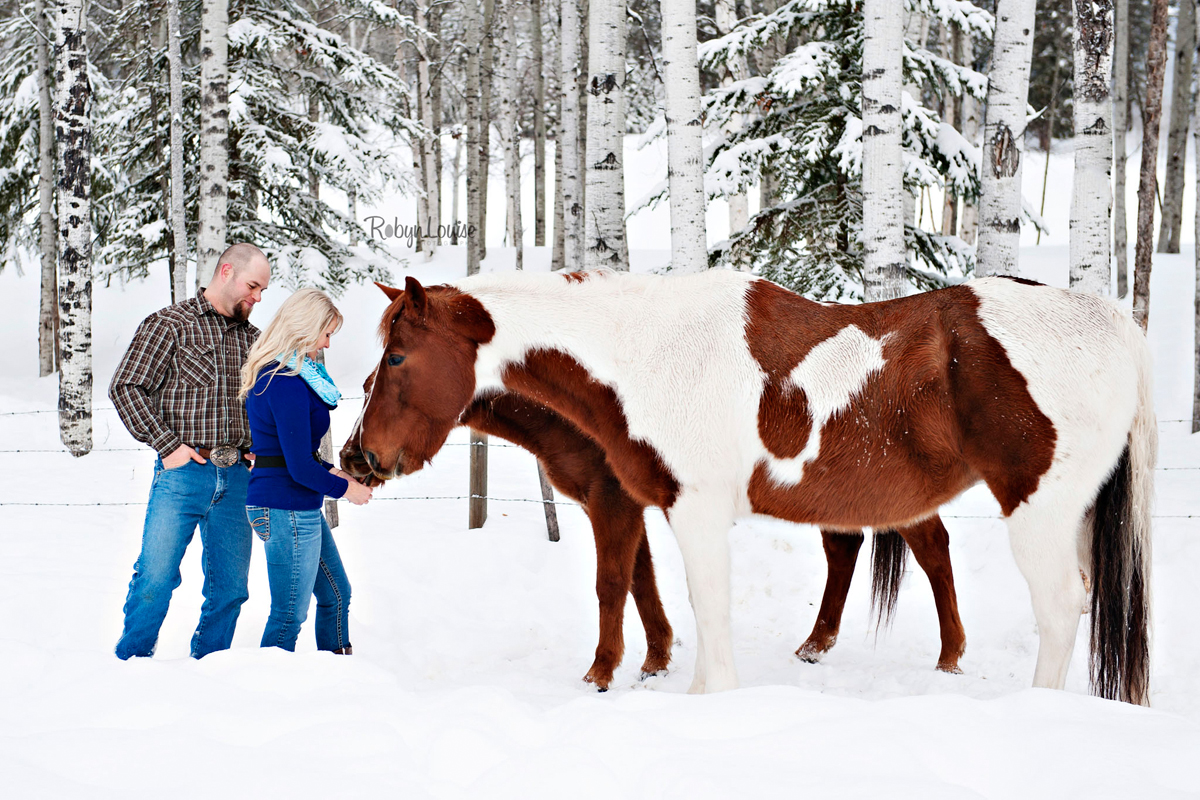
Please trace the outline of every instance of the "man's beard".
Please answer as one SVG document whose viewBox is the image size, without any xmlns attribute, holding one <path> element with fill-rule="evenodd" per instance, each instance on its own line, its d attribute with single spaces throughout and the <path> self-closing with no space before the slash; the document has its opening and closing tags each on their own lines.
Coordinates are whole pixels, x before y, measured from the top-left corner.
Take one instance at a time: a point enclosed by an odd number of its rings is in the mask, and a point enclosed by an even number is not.
<svg viewBox="0 0 1200 800">
<path fill-rule="evenodd" d="M 252 307 L 249 303 L 242 301 L 234 304 L 230 318 L 238 322 L 247 322 L 251 313 Z"/>
</svg>

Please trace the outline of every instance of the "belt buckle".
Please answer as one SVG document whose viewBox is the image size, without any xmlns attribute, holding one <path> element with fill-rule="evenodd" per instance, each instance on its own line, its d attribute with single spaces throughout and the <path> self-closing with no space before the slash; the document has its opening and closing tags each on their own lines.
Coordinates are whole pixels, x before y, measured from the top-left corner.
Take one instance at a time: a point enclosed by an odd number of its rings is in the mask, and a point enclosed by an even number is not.
<svg viewBox="0 0 1200 800">
<path fill-rule="evenodd" d="M 241 454 L 238 448 L 228 445 L 223 445 L 215 448 L 211 451 L 210 456 L 211 461 L 218 467 L 226 468 L 234 466 L 241 458 Z"/>
</svg>

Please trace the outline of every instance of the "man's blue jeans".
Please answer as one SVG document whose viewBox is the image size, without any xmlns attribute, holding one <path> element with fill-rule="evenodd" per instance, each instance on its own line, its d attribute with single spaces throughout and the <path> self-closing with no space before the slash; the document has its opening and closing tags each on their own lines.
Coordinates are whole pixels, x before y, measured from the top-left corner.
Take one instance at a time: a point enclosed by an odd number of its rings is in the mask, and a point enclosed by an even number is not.
<svg viewBox="0 0 1200 800">
<path fill-rule="evenodd" d="M 264 545 L 271 596 L 271 609 L 261 642 L 262 647 L 274 646 L 293 652 L 301 626 L 307 618 L 311 598 L 315 595 L 317 600 L 315 630 L 317 650 L 333 651 L 350 646 L 348 635 L 348 609 L 351 591 L 332 533 L 320 509 L 300 511 L 247 505 L 245 512 L 252 528 Z"/>
<path fill-rule="evenodd" d="M 120 659 L 153 655 L 173 591 L 181 582 L 180 563 L 198 525 L 201 533 L 204 601 L 199 622 L 191 641 L 191 656 L 196 658 L 230 647 L 240 609 L 249 594 L 247 588 L 252 538 L 245 514 L 249 470 L 242 462 L 226 469 L 193 461 L 167 471 L 159 458 L 156 464 L 145 521 L 141 552 L 135 564 L 124 609 L 124 631 L 114 650 Z"/>
</svg>

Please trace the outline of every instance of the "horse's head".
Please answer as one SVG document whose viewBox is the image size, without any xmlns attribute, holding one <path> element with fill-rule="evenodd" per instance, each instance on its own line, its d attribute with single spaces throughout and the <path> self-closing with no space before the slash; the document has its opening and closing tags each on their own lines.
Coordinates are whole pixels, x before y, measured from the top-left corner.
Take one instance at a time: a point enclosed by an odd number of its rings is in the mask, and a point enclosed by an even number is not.
<svg viewBox="0 0 1200 800">
<path fill-rule="evenodd" d="M 380 322 L 380 334 L 384 347 L 383 356 L 366 383 L 364 407 L 355 430 L 342 452 L 343 468 L 352 475 L 368 472 L 384 480 L 419 470 L 437 453 L 469 404 L 475 391 L 475 363 L 478 346 L 492 340 L 496 326 L 479 301 L 449 286 L 425 288 L 410 275 L 403 291 L 378 284 L 391 301 Z"/>
</svg>

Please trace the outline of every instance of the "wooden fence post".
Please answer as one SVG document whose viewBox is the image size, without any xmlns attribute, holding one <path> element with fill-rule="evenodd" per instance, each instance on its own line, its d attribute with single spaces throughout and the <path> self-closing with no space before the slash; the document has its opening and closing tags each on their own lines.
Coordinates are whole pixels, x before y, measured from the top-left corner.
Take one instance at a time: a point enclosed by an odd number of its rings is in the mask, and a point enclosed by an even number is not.
<svg viewBox="0 0 1200 800">
<path fill-rule="evenodd" d="M 553 489 L 545 473 L 540 458 L 537 462 L 538 473 L 544 507 L 549 541 L 556 542 L 560 541 L 559 528 L 554 501 Z"/>
<path fill-rule="evenodd" d="M 469 529 L 481 528 L 484 524 L 487 516 L 487 435 L 472 430 L 470 440 L 471 445 L 470 470 Z"/>
</svg>

